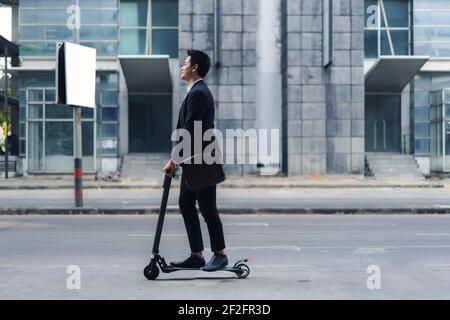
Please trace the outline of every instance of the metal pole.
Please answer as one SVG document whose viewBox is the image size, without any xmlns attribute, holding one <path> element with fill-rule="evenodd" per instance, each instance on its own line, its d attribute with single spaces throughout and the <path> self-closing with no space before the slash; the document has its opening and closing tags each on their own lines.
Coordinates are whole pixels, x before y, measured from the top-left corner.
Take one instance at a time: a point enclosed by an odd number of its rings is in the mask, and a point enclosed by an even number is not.
<svg viewBox="0 0 450 320">
<path fill-rule="evenodd" d="M 4 51 L 5 64 L 4 73 L 5 80 L 4 89 L 4 119 L 6 124 L 5 143 L 5 179 L 8 179 L 8 158 L 9 148 L 8 143 L 9 145 L 8 130 L 8 95 L 7 91 L 8 85 L 8 59 L 7 61 L 8 53 L 8 48 L 5 44 Z"/>
<path fill-rule="evenodd" d="M 83 207 L 83 186 L 82 157 L 82 128 L 81 107 L 77 106 L 75 108 L 75 137 L 74 168 L 74 179 L 75 201 L 75 206 L 81 208 Z M 78 23 L 76 20 L 76 24 L 74 30 L 74 42 L 79 45 L 79 32 Z M 79 11 L 79 0 L 75 0 L 75 5 Z M 77 14 L 77 19 L 80 18 Z"/>
</svg>

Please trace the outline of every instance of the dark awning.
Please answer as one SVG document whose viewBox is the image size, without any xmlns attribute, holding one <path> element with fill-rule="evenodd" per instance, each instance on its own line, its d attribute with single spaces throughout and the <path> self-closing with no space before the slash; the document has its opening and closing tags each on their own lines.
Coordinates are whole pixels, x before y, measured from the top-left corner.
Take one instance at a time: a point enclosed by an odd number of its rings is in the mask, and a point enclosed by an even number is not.
<svg viewBox="0 0 450 320">
<path fill-rule="evenodd" d="M 430 58 L 427 56 L 381 56 L 368 71 L 365 76 L 365 92 L 401 92 L 421 69 Z"/>
<path fill-rule="evenodd" d="M 120 61 L 127 84 L 129 94 L 136 93 L 164 93 L 172 91 L 172 86 L 169 62 L 169 56 L 119 56 Z"/>
<path fill-rule="evenodd" d="M 2 36 L 0 34 L 0 56 L 4 57 L 5 55 L 5 47 L 7 47 L 8 51 L 8 57 L 18 57 L 19 55 L 19 46 L 8 40 Z"/>
</svg>

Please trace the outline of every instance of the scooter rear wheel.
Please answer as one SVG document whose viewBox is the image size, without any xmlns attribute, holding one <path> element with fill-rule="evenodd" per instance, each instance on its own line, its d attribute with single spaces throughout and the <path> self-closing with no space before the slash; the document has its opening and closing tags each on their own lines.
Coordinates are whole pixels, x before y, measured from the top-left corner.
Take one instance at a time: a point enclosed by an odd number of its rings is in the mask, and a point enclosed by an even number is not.
<svg viewBox="0 0 450 320">
<path fill-rule="evenodd" d="M 240 271 L 236 272 L 237 277 L 243 279 L 248 277 L 250 273 L 250 269 L 247 264 L 242 263 L 235 266 Z"/>
<path fill-rule="evenodd" d="M 151 264 L 145 267 L 144 270 L 144 276 L 149 280 L 155 280 L 159 275 L 159 269 L 157 265 L 156 264 Z"/>
</svg>

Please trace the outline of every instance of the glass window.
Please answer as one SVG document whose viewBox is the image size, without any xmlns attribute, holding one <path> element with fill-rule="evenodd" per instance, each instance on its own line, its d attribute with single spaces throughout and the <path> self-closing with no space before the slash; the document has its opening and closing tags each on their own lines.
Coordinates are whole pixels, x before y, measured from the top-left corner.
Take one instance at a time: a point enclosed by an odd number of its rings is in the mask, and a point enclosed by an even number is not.
<svg viewBox="0 0 450 320">
<path fill-rule="evenodd" d="M 117 154 L 118 149 L 117 144 L 118 146 L 117 139 L 102 139 L 100 147 L 100 150 L 102 154 Z"/>
<path fill-rule="evenodd" d="M 29 122 L 28 129 L 28 167 L 30 171 L 43 171 L 43 127 L 42 122 Z"/>
<path fill-rule="evenodd" d="M 96 76 L 96 84 L 98 89 L 116 89 L 118 86 L 118 74 L 114 72 L 98 72 Z M 99 93 L 98 90 L 97 93 Z"/>
<path fill-rule="evenodd" d="M 408 55 L 409 51 L 408 45 L 409 45 L 409 30 L 391 30 L 390 33 L 395 55 Z M 381 33 L 381 55 L 392 55 L 388 39 L 387 32 L 383 30 Z"/>
<path fill-rule="evenodd" d="M 19 152 L 21 156 L 26 154 L 26 139 L 20 139 L 19 142 L 19 150 L 20 150 Z"/>
<path fill-rule="evenodd" d="M 117 0 L 79 0 L 80 6 L 80 7 L 84 8 L 85 7 L 106 8 L 113 8 L 118 6 Z"/>
<path fill-rule="evenodd" d="M 121 29 L 120 34 L 120 50 L 121 54 L 132 55 L 141 54 L 141 55 L 145 54 L 145 47 L 146 29 Z"/>
<path fill-rule="evenodd" d="M 82 122 L 82 152 L 83 156 L 93 156 L 94 154 L 94 122 L 90 121 L 85 121 L 87 122 Z"/>
<path fill-rule="evenodd" d="M 414 108 L 415 114 L 415 119 L 413 119 L 417 122 L 428 121 L 430 120 L 430 109 L 425 107 L 422 107 L 418 108 Z"/>
<path fill-rule="evenodd" d="M 415 92 L 414 93 L 414 102 L 415 106 L 428 106 L 430 105 L 429 96 L 429 92 L 427 91 L 421 92 L 423 91 L 417 91 Z"/>
<path fill-rule="evenodd" d="M 22 89 L 20 89 L 19 92 L 19 102 L 21 106 L 25 106 L 26 102 L 26 90 Z"/>
<path fill-rule="evenodd" d="M 384 0 L 384 5 L 386 13 L 386 17 L 388 21 L 389 27 L 404 27 L 408 28 L 409 20 L 409 16 L 408 18 L 409 13 L 408 2 L 410 1 L 400 0 Z M 385 27 L 384 19 L 381 17 L 381 23 L 382 27 Z"/>
<path fill-rule="evenodd" d="M 54 87 L 55 83 L 55 77 L 54 73 L 25 73 L 20 76 L 20 87 L 26 89 L 24 88 L 37 87 L 47 87 L 49 86 Z M 21 49 L 22 51 L 22 46 Z"/>
<path fill-rule="evenodd" d="M 429 154 L 430 150 L 430 140 L 426 139 L 422 139 L 418 140 L 415 140 L 415 153 L 418 154 Z"/>
<path fill-rule="evenodd" d="M 73 4 L 73 0 L 36 0 L 37 7 L 50 8 L 65 8 Z M 22 4 L 22 0 L 20 0 L 21 5 Z"/>
<path fill-rule="evenodd" d="M 24 123 L 20 123 L 19 128 L 19 137 L 21 138 L 25 138 L 26 136 L 26 124 Z"/>
<path fill-rule="evenodd" d="M 54 103 L 56 102 L 55 91 L 56 90 L 50 89 L 46 89 L 45 92 L 45 99 L 46 103 Z"/>
<path fill-rule="evenodd" d="M 430 135 L 430 128 L 428 123 L 415 123 L 415 137 L 419 138 L 424 137 L 429 137 Z"/>
<path fill-rule="evenodd" d="M 83 24 L 118 24 L 118 10 L 116 9 L 108 9 L 102 8 L 101 10 L 99 9 L 89 9 L 81 10 L 82 20 Z"/>
<path fill-rule="evenodd" d="M 395 52 L 395 55 L 410 55 L 410 36 L 409 1 L 405 0 L 383 0 L 387 23 L 385 23 L 385 17 L 381 9 L 381 5 L 380 1 L 374 0 L 365 0 L 365 58 L 376 58 L 380 55 L 391 55 Z M 388 30 L 392 41 L 394 52 L 392 52 L 389 43 L 387 34 Z M 394 29 L 387 29 L 388 26 Z M 379 49 L 379 43 L 381 47 Z"/>
<path fill-rule="evenodd" d="M 121 27 L 133 26 L 135 27 L 139 26 L 144 27 L 147 25 L 147 8 L 148 0 L 121 0 L 120 5 L 120 23 Z"/>
<path fill-rule="evenodd" d="M 102 99 L 101 103 L 103 107 L 104 106 L 107 105 L 112 106 L 116 106 L 118 103 L 118 92 L 116 91 L 104 91 L 101 93 Z"/>
<path fill-rule="evenodd" d="M 117 137 L 118 133 L 118 125 L 116 124 L 103 123 L 101 126 L 102 128 L 102 136 L 105 137 Z"/>
<path fill-rule="evenodd" d="M 414 82 L 416 91 L 417 90 L 427 90 L 427 91 L 431 90 L 431 82 L 430 75 L 426 73 L 421 73 L 415 77 L 415 82 Z"/>
<path fill-rule="evenodd" d="M 19 120 L 22 121 L 26 121 L 26 108 L 24 107 L 20 107 L 19 110 Z"/>
<path fill-rule="evenodd" d="M 35 90 L 28 90 L 28 102 L 42 102 L 43 100 L 43 90 L 39 89 Z"/>
<path fill-rule="evenodd" d="M 152 0 L 152 26 L 174 26 L 172 27 L 178 26 L 178 0 Z"/>
<path fill-rule="evenodd" d="M 81 111 L 82 119 L 93 119 L 94 117 L 94 109 L 90 108 L 82 108 Z"/>
<path fill-rule="evenodd" d="M 26 56 L 55 56 L 56 44 L 55 42 L 41 42 L 37 43 L 31 42 L 22 42 L 21 44 L 20 51 L 21 55 Z"/>
<path fill-rule="evenodd" d="M 46 107 L 46 119 L 73 119 L 73 108 L 68 106 L 63 105 L 51 104 L 47 104 Z"/>
<path fill-rule="evenodd" d="M 73 155 L 73 122 L 46 122 L 46 155 Z"/>
<path fill-rule="evenodd" d="M 431 88 L 433 91 L 437 90 L 441 90 L 441 89 L 450 87 L 450 74 L 448 73 L 444 73 L 440 74 L 435 74 L 432 76 L 431 83 Z"/>
<path fill-rule="evenodd" d="M 445 106 L 445 116 L 446 120 L 450 120 L 450 105 L 448 104 L 446 105 Z"/>
<path fill-rule="evenodd" d="M 117 27 L 93 26 L 82 26 L 80 30 L 80 39 L 87 40 L 117 40 L 118 36 Z"/>
<path fill-rule="evenodd" d="M 48 9 L 44 10 L 28 9 L 20 9 L 19 14 L 20 24 L 58 24 L 65 25 L 67 20 L 66 6 L 64 9 Z"/>
<path fill-rule="evenodd" d="M 84 41 L 79 44 L 84 45 L 89 47 L 94 48 L 97 50 L 97 55 L 100 56 L 114 56 L 118 54 L 118 45 L 117 41 L 105 42 L 88 41 Z"/>
<path fill-rule="evenodd" d="M 45 125 L 45 168 L 47 172 L 70 172 L 73 168 L 73 152 L 74 148 L 73 141 L 73 122 L 46 122 Z"/>
<path fill-rule="evenodd" d="M 152 35 L 152 54 L 168 54 L 172 57 L 178 57 L 178 30 L 153 30 Z"/>
<path fill-rule="evenodd" d="M 117 121 L 118 119 L 118 109 L 116 108 L 108 108 L 102 107 L 101 109 L 102 117 L 102 121 Z"/>
<path fill-rule="evenodd" d="M 28 119 L 42 119 L 43 117 L 43 107 L 42 103 L 40 104 L 30 104 L 32 103 L 28 104 Z"/>
<path fill-rule="evenodd" d="M 414 5 L 416 9 L 450 9 L 450 2 L 447 0 L 414 0 Z"/>
</svg>

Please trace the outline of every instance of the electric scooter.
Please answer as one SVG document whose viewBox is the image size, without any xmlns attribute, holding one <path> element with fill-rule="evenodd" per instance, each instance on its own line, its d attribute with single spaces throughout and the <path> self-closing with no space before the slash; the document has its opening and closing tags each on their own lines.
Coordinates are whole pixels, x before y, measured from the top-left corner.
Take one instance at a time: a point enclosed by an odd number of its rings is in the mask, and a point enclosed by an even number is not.
<svg viewBox="0 0 450 320">
<path fill-rule="evenodd" d="M 162 231 L 167 205 L 170 188 L 174 174 L 169 175 L 165 175 L 163 187 L 163 195 L 158 219 L 156 232 L 155 235 L 150 263 L 144 269 L 144 276 L 149 280 L 154 280 L 159 276 L 160 270 L 164 273 L 170 273 L 178 271 L 201 271 L 201 268 L 181 268 L 168 265 L 163 257 L 159 253 L 159 248 Z M 249 259 L 243 259 L 236 262 L 233 267 L 225 267 L 216 271 L 226 271 L 235 273 L 237 277 L 242 279 L 248 277 L 250 273 L 250 269 L 246 263 Z"/>
</svg>

